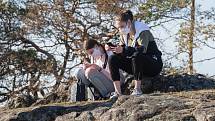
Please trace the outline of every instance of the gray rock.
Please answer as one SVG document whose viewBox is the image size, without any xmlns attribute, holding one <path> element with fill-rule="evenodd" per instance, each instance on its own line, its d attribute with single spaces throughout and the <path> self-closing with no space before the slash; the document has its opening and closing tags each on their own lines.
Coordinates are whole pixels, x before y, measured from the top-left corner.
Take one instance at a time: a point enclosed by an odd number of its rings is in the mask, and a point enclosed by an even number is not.
<svg viewBox="0 0 215 121">
<path fill-rule="evenodd" d="M 181 75 L 167 75 L 162 77 L 152 79 L 152 85 L 147 82 L 150 88 L 144 87 L 145 90 L 151 89 L 152 93 L 139 96 L 131 96 L 127 95 L 121 96 L 115 101 L 111 100 L 107 100 L 90 102 L 63 103 L 55 105 L 51 104 L 44 106 L 40 106 L 14 109 L 12 110 L 0 109 L 0 121 L 215 121 L 215 81 L 202 75 L 191 75 L 183 74 Z M 56 95 L 50 95 L 46 98 L 52 100 L 58 100 L 60 96 Z M 46 104 L 45 100 L 41 100 L 41 104 Z M 64 97 L 59 99 L 65 99 Z"/>
<path fill-rule="evenodd" d="M 193 113 L 194 116 L 196 117 L 197 121 L 215 121 L 215 101 L 211 102 L 209 102 L 201 104 L 198 106 L 197 107 L 195 111 Z"/>
<path fill-rule="evenodd" d="M 14 108 L 18 108 L 29 107 L 30 106 L 36 101 L 32 96 L 28 95 L 22 95 L 24 94 L 20 95 L 15 96 L 17 97 L 11 98 L 8 102 L 7 107 L 11 109 Z"/>
</svg>

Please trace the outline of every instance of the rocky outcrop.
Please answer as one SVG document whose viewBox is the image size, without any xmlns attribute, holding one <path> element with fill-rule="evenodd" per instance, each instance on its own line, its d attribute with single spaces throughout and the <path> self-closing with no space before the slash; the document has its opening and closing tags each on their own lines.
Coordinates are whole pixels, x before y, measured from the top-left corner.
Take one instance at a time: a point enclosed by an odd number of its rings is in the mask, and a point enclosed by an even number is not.
<svg viewBox="0 0 215 121">
<path fill-rule="evenodd" d="M 71 121 L 75 120 L 80 121 L 123 121 L 144 121 L 142 120 L 151 121 L 215 121 L 215 90 L 201 90 L 197 91 L 185 91 L 181 92 L 161 93 L 145 94 L 139 97 L 133 96 L 120 96 L 116 102 L 110 100 L 106 101 L 88 102 L 67 103 L 53 104 L 48 105 L 44 106 L 40 106 L 27 108 L 22 108 L 10 110 L 6 110 L 1 109 L 0 114 L 0 120 L 3 121 Z"/>
<path fill-rule="evenodd" d="M 147 94 L 155 92 L 171 92 L 188 91 L 206 89 L 215 89 L 215 83 L 214 79 L 206 77 L 206 76 L 200 74 L 190 75 L 186 74 L 167 75 L 163 74 L 155 77 L 153 78 L 149 78 L 145 77 L 142 82 L 142 89 L 145 94 Z M 52 92 L 48 94 L 47 94 L 41 99 L 34 99 L 32 96 L 28 95 L 19 95 L 9 100 L 7 107 L 11 109 L 12 108 L 17 108 L 33 106 L 49 104 L 49 103 L 53 103 L 66 102 L 70 100 L 71 94 L 70 88 L 71 86 L 67 84 L 61 84 L 59 88 L 56 92 Z M 124 87 L 124 92 L 125 96 L 130 94 L 132 90 L 134 85 L 131 82 L 132 78 L 130 75 L 128 79 L 127 77 L 129 83 L 128 83 L 122 87 Z"/>
<path fill-rule="evenodd" d="M 51 92 L 47 94 L 42 98 L 38 98 L 36 99 L 32 97 L 34 96 L 21 94 L 17 95 L 9 100 L 6 105 L 7 108 L 11 109 L 16 108 L 20 108 L 32 106 L 43 105 L 51 103 L 56 103 L 69 101 L 70 93 L 69 86 L 71 85 L 66 84 L 62 84 L 58 87 L 60 88 L 55 92 Z"/>
<path fill-rule="evenodd" d="M 146 77 L 143 79 L 142 84 L 142 89 L 144 93 L 152 93 L 157 91 L 162 92 L 172 92 L 189 91 L 207 89 L 215 89 L 215 81 L 213 78 L 209 78 L 206 76 L 201 74 L 197 74 L 191 75 L 184 73 L 185 74 L 181 74 L 167 75 L 163 74 L 152 78 Z M 129 83 L 125 86 L 129 88 L 127 89 L 125 89 L 125 93 L 128 94 L 130 93 L 133 88 L 133 83 Z M 132 78 L 130 76 L 131 79 L 128 79 L 128 83 Z"/>
<path fill-rule="evenodd" d="M 181 75 L 174 75 L 162 76 L 151 79 L 145 78 L 142 88 L 145 94 L 139 97 L 126 95 L 119 97 L 116 101 L 110 100 L 96 101 L 92 102 L 60 103 L 49 102 L 52 104 L 45 105 L 47 102 L 34 103 L 31 107 L 26 108 L 8 109 L 0 109 L 0 121 L 111 121 L 168 121 L 215 121 L 215 80 L 199 74 L 193 75 L 183 74 Z M 59 99 L 58 96 L 52 96 L 47 96 L 47 99 Z M 133 86 L 131 84 L 129 87 Z"/>
<path fill-rule="evenodd" d="M 7 104 L 6 106 L 11 109 L 14 108 L 28 107 L 32 105 L 32 104 L 36 102 L 36 101 L 32 96 L 28 95 L 20 94 L 22 95 L 18 95 L 15 97 L 10 99 Z"/>
</svg>

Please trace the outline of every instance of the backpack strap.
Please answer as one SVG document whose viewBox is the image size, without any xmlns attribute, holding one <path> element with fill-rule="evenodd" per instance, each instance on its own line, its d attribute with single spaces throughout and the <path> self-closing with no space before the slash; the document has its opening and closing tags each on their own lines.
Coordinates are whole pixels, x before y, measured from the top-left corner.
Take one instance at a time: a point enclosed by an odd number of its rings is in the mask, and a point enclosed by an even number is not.
<svg viewBox="0 0 215 121">
<path fill-rule="evenodd" d="M 103 69 L 105 69 L 107 65 L 108 60 L 108 56 L 106 52 L 105 55 L 105 61 L 103 65 Z"/>
<path fill-rule="evenodd" d="M 105 69 L 107 65 L 108 60 L 108 56 L 107 51 L 106 51 L 104 46 L 102 44 L 101 46 L 104 52 L 105 56 L 105 60 L 103 65 L 103 69 Z"/>
</svg>

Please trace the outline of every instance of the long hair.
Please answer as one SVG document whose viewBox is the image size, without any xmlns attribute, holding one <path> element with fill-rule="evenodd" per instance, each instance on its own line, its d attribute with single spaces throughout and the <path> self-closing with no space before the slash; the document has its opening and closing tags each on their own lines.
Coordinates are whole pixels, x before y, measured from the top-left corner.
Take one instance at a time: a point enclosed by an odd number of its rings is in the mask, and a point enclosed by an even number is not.
<svg viewBox="0 0 215 121">
<path fill-rule="evenodd" d="M 133 21 L 133 13 L 129 10 L 125 10 L 127 11 L 123 11 L 119 13 L 116 17 L 116 20 L 120 21 L 124 21 L 125 22 L 129 20 Z"/>
<path fill-rule="evenodd" d="M 100 43 L 93 39 L 91 39 L 87 40 L 84 44 L 84 49 L 87 50 L 91 49 L 95 47 L 95 45 L 97 45 L 101 47 L 102 47 L 103 50 L 105 55 L 105 61 L 103 65 L 103 68 L 106 68 L 108 57 L 107 51 L 105 49 L 104 45 L 100 44 Z"/>
</svg>

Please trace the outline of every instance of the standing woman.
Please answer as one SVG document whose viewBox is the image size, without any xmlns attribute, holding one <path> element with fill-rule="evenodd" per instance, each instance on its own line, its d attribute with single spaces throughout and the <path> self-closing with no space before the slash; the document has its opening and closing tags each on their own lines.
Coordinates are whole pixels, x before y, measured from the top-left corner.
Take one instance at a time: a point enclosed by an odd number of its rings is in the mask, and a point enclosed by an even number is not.
<svg viewBox="0 0 215 121">
<path fill-rule="evenodd" d="M 111 77 L 114 82 L 115 93 L 113 97 L 116 96 L 116 97 L 122 95 L 121 91 L 120 82 L 120 78 L 119 69 L 121 69 L 125 71 L 130 74 L 134 75 L 135 82 L 135 86 L 134 90 L 131 95 L 141 95 L 142 93 L 140 86 L 141 84 L 141 80 L 145 77 L 152 77 L 157 75 L 161 72 L 163 65 L 161 57 L 162 53 L 159 50 L 152 34 L 150 31 L 150 29 L 145 23 L 133 20 L 133 16 L 132 11 L 128 10 L 124 12 L 123 12 L 116 16 L 115 21 L 116 26 L 119 31 L 121 36 L 120 41 L 121 44 L 116 47 L 110 47 L 111 50 L 117 54 L 115 54 L 110 56 L 109 61 L 109 66 Z"/>
</svg>

